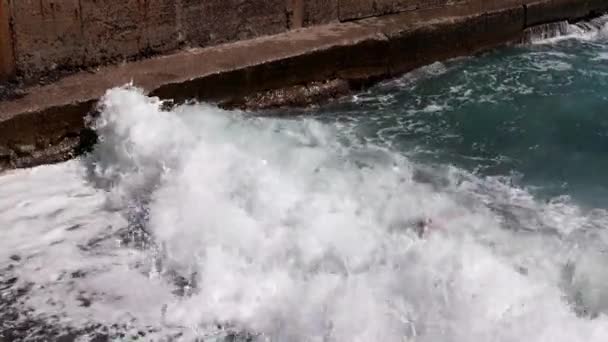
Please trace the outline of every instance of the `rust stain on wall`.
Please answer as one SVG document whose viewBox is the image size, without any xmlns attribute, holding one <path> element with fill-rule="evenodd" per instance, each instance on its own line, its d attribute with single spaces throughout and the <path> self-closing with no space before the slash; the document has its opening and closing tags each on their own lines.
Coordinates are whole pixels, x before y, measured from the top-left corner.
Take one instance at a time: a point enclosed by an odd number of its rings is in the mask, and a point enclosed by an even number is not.
<svg viewBox="0 0 608 342">
<path fill-rule="evenodd" d="M 0 0 L 0 80 L 5 80 L 11 77 L 15 71 L 15 64 L 13 52 L 13 46 L 12 33 L 10 19 L 10 4 L 9 0 Z"/>
<path fill-rule="evenodd" d="M 291 11 L 291 15 L 290 26 L 291 29 L 295 29 L 303 27 L 304 17 L 304 4 L 303 0 L 288 0 Z"/>
</svg>

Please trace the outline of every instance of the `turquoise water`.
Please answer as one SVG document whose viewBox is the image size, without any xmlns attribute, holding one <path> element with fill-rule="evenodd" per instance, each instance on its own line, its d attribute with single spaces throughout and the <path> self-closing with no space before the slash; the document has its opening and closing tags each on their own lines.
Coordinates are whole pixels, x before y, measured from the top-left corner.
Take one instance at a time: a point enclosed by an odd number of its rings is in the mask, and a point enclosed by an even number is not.
<svg viewBox="0 0 608 342">
<path fill-rule="evenodd" d="M 322 108 L 320 116 L 331 119 L 337 114 L 344 125 L 362 139 L 399 150 L 418 160 L 435 164 L 450 164 L 467 169 L 480 175 L 507 176 L 519 184 L 532 188 L 538 196 L 547 197 L 570 195 L 590 206 L 608 206 L 608 41 L 600 38 L 592 40 L 570 39 L 527 46 L 505 48 L 476 57 L 435 64 L 417 71 L 398 80 L 385 83 L 355 97 L 354 101 L 348 101 Z"/>
</svg>

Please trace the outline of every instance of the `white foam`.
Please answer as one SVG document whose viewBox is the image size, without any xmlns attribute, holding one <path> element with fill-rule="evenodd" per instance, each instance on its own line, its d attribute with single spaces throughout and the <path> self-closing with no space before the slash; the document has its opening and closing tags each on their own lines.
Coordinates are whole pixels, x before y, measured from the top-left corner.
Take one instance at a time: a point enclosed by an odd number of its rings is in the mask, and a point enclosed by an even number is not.
<svg viewBox="0 0 608 342">
<path fill-rule="evenodd" d="M 566 22 L 553 23 L 545 25 L 542 25 L 536 28 L 532 28 L 529 39 L 534 44 L 551 44 L 566 40 L 573 39 L 588 41 L 606 38 L 608 34 L 608 14 L 594 19 L 573 24 Z"/>
<path fill-rule="evenodd" d="M 254 119 L 202 105 L 182 106 L 168 113 L 160 110 L 159 102 L 131 89 L 109 90 L 97 128 L 103 140 L 87 164 L 77 162 L 13 172 L 0 178 L 0 210 L 2 258 L 12 254 L 37 255 L 17 268 L 21 277 L 50 288 L 32 290 L 29 303 L 42 314 L 57 311 L 72 321 L 129 322 L 185 332 L 184 339 L 217 334 L 216 324 L 254 333 L 262 341 L 605 341 L 608 337 L 604 285 L 603 258 L 597 240 L 585 239 L 588 226 L 608 227 L 604 213 L 591 217 L 566 201 L 539 204 L 524 190 L 497 179 L 481 179 L 452 168 L 431 172 L 430 178 L 444 177 L 448 185 L 417 181 L 416 165 L 401 155 L 377 147 L 343 144 L 333 127 L 309 120 Z M 125 225 L 124 219 L 107 207 L 125 210 L 142 196 L 149 204 L 150 220 L 145 224 L 160 249 L 137 251 L 107 240 L 87 254 L 76 247 L 94 237 L 112 232 Z M 166 276 L 173 271 L 196 281 L 192 296 L 176 297 Z M 423 217 L 433 217 L 437 232 L 421 240 L 410 227 Z M 582 305 L 599 315 L 594 320 L 577 316 L 568 300 L 583 290 Z M 92 275 L 70 283 L 57 279 L 58 272 L 88 268 Z M 78 306 L 74 294 L 81 290 L 99 296 L 90 307 Z M 82 230 L 56 231 L 75 222 L 84 224 Z M 571 277 L 563 281 L 563 265 L 572 265 Z M 504 229 L 506 218 L 517 222 L 519 229 Z M 150 266 L 150 260 L 162 259 L 161 270 Z M 52 307 L 46 304 L 48 297 L 62 305 Z M 54 248 L 47 244 L 58 239 L 63 241 Z M 86 175 L 88 164 L 95 176 Z"/>
<path fill-rule="evenodd" d="M 593 60 L 602 61 L 608 60 L 608 52 L 601 52 L 599 53 L 598 53 L 597 57 L 593 58 L 595 59 Z"/>
<path fill-rule="evenodd" d="M 556 71 L 567 71 L 573 69 L 571 64 L 561 60 L 542 59 L 544 60 L 537 60 L 531 62 L 531 66 L 534 70 L 539 71 L 547 71 L 551 70 Z"/>
</svg>

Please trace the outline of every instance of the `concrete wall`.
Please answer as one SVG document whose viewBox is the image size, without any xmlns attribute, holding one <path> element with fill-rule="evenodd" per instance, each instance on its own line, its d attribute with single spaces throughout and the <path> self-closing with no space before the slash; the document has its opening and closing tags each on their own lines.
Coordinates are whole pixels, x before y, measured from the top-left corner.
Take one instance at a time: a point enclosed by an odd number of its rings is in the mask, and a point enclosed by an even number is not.
<svg viewBox="0 0 608 342">
<path fill-rule="evenodd" d="M 5 79 L 16 73 L 26 78 L 34 78 L 42 74 L 54 71 L 69 72 L 76 69 L 118 62 L 171 51 L 184 46 L 210 46 L 232 41 L 279 33 L 291 29 L 340 21 L 347 21 L 408 11 L 424 11 L 456 5 L 472 7 L 483 13 L 499 9 L 519 7 L 524 11 L 524 25 L 528 26 L 568 18 L 585 16 L 608 8 L 608 0 L 0 0 L 0 79 Z"/>
<path fill-rule="evenodd" d="M 182 0 L 180 26 L 180 31 L 184 36 L 187 45 L 205 46 L 218 44 L 231 41 L 247 39 L 263 35 L 273 34 L 285 31 L 288 26 L 287 21 L 285 0 L 252 0 L 248 1 L 238 0 L 214 0 L 210 1 L 192 0 Z"/>
<path fill-rule="evenodd" d="M 13 43 L 2 41 L 1 49 L 14 51 L 14 65 L 18 73 L 26 77 L 58 69 L 75 69 L 171 51 L 181 46 L 206 46 L 282 32 L 289 29 L 286 0 L 1 0 L 6 6 L 0 8 L 0 15 L 6 14 L 7 19 L 0 22 L 8 28 L 10 23 L 12 30 L 6 30 Z M 0 24 L 0 39 L 3 32 Z M 7 73 L 0 69 L 1 74 Z"/>
<path fill-rule="evenodd" d="M 287 0 L 287 11 L 290 18 L 290 28 L 297 28 L 318 25 L 338 21 L 338 16 L 339 0 Z"/>
<path fill-rule="evenodd" d="M 13 53 L 13 47 L 12 36 L 10 28 L 10 16 L 8 0 L 0 0 L 0 81 L 12 76 L 14 72 L 15 65 Z"/>
<path fill-rule="evenodd" d="M 367 0 L 339 0 L 339 17 L 342 21 L 362 18 L 365 17 L 378 16 L 406 11 L 435 8 L 449 5 L 454 3 L 471 2 L 468 0 L 377 0 L 373 1 Z M 486 1 L 491 3 L 491 0 Z"/>
<path fill-rule="evenodd" d="M 527 26 L 531 26 L 539 24 L 572 18 L 582 18 L 591 15 L 598 15 L 608 10 L 608 0 L 522 0 L 526 9 Z"/>
</svg>

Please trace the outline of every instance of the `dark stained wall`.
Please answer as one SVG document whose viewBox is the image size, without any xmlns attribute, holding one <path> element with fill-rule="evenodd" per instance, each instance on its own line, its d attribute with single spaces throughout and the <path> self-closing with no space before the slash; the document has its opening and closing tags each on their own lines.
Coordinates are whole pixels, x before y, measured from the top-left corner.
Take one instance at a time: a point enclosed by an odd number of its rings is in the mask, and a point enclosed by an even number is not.
<svg viewBox="0 0 608 342">
<path fill-rule="evenodd" d="M 13 75 L 15 66 L 14 62 L 12 36 L 10 26 L 10 18 L 9 5 L 7 0 L 0 0 L 0 81 L 8 78 Z"/>
</svg>

